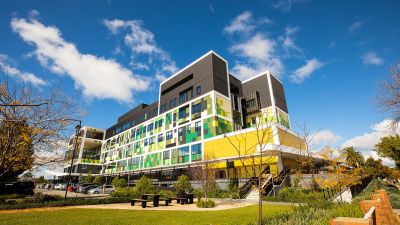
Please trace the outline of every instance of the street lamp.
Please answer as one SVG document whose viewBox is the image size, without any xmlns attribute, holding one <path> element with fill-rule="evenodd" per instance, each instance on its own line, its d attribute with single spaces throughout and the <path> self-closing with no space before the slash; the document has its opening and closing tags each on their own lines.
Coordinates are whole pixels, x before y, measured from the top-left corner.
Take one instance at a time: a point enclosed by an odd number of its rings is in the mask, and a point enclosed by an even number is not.
<svg viewBox="0 0 400 225">
<path fill-rule="evenodd" d="M 70 166 L 69 170 L 69 174 L 67 178 L 67 182 L 65 194 L 64 200 L 66 201 L 67 197 L 68 189 L 71 178 L 71 176 L 73 165 L 74 160 L 75 156 L 75 152 L 77 151 L 78 142 L 79 132 L 81 128 L 82 121 L 81 120 L 71 119 L 65 119 L 63 120 L 67 120 L 79 122 L 79 126 L 78 124 L 75 128 L 76 129 L 75 140 L 73 152 Z"/>
</svg>

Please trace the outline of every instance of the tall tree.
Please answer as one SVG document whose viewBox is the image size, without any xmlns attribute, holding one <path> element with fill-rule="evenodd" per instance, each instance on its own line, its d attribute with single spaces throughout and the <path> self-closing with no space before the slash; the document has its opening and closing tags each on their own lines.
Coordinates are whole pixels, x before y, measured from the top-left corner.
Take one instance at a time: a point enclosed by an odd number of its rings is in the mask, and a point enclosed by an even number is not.
<svg viewBox="0 0 400 225">
<path fill-rule="evenodd" d="M 392 124 L 395 128 L 400 121 L 400 61 L 398 63 L 390 67 L 389 66 L 390 79 L 382 82 L 380 85 L 380 96 L 378 96 L 378 106 L 383 109 L 383 110 L 392 114 L 393 124 Z"/>
<path fill-rule="evenodd" d="M 376 178 L 378 177 L 381 178 L 389 177 L 390 175 L 390 168 L 382 164 L 382 160 L 381 159 L 375 160 L 371 157 L 369 157 L 365 162 L 364 167 L 365 171 L 370 175 Z"/>
<path fill-rule="evenodd" d="M 390 159 L 394 160 L 397 168 L 400 168 L 400 137 L 397 133 L 393 136 L 388 136 L 381 138 L 379 143 L 375 145 L 374 151 L 377 152 L 378 155 L 382 157 L 390 158 Z"/>
<path fill-rule="evenodd" d="M 275 143 L 274 139 L 278 133 L 278 129 L 274 129 L 276 124 L 280 122 L 281 118 L 279 116 L 277 111 L 273 110 L 267 110 L 260 113 L 250 119 L 252 121 L 249 125 L 255 130 L 252 132 L 239 132 L 233 135 L 226 133 L 225 137 L 236 152 L 238 157 L 238 161 L 241 165 L 242 172 L 248 177 L 255 177 L 253 185 L 257 187 L 258 195 L 259 199 L 258 204 L 258 225 L 262 225 L 262 202 L 264 190 L 264 185 L 273 179 L 272 175 L 267 175 L 265 171 L 276 159 L 274 155 L 268 154 L 271 150 L 283 150 L 281 144 Z M 267 149 L 272 143 L 275 149 Z M 285 137 L 279 137 L 283 140 Z"/>
<path fill-rule="evenodd" d="M 7 71 L 0 66 L 0 172 L 0 180 L 12 180 L 25 171 L 46 165 L 49 165 L 62 162 L 64 156 L 63 149 L 66 145 L 70 133 L 71 123 L 68 119 L 76 117 L 78 110 L 73 100 L 64 96 L 60 90 L 56 88 L 55 89 L 47 88 L 48 92 L 40 91 L 35 91 L 33 88 L 22 83 L 16 83 L 11 81 Z"/>
<path fill-rule="evenodd" d="M 341 152 L 347 165 L 355 167 L 359 167 L 363 165 L 364 163 L 364 158 L 362 154 L 356 148 L 352 147 L 347 147 L 343 149 L 342 150 Z"/>
</svg>

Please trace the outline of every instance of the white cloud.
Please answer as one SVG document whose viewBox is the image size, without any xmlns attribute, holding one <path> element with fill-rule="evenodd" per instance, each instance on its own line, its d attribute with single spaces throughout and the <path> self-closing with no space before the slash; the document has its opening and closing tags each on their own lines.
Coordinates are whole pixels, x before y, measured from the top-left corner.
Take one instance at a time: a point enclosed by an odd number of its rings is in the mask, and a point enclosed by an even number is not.
<svg viewBox="0 0 400 225">
<path fill-rule="evenodd" d="M 232 70 L 234 74 L 238 76 L 239 79 L 243 80 L 251 77 L 259 73 L 264 71 L 269 70 L 275 74 L 280 74 L 283 70 L 283 65 L 281 60 L 276 54 L 276 42 L 273 40 L 266 37 L 262 33 L 257 33 L 245 42 L 234 45 L 229 49 L 231 53 L 234 53 L 246 61 L 237 63 L 236 63 Z"/>
<path fill-rule="evenodd" d="M 112 34 L 117 35 L 122 31 L 125 31 L 124 36 L 124 42 L 127 47 L 131 50 L 131 64 L 134 69 L 143 70 L 150 70 L 150 68 L 154 69 L 156 74 L 161 74 L 164 76 L 170 75 L 172 73 L 176 72 L 178 69 L 175 62 L 171 58 L 169 54 L 163 49 L 157 45 L 154 34 L 150 31 L 144 27 L 142 21 L 138 20 L 123 20 L 116 19 L 112 20 L 104 20 L 103 23 L 110 31 Z M 147 62 L 143 62 L 138 59 L 143 56 L 147 57 Z"/>
<path fill-rule="evenodd" d="M 215 10 L 212 4 L 209 4 L 209 9 L 213 14 L 215 11 Z"/>
<path fill-rule="evenodd" d="M 356 20 L 358 21 L 353 22 L 350 26 L 349 25 L 348 32 L 353 33 L 355 33 L 357 31 L 363 26 L 364 22 L 365 21 Z"/>
<path fill-rule="evenodd" d="M 232 20 L 230 24 L 224 28 L 224 32 L 231 34 L 237 32 L 248 32 L 252 31 L 255 27 L 255 25 L 251 23 L 251 21 L 252 13 L 248 11 L 244 11 L 244 12 L 240 14 Z"/>
<path fill-rule="evenodd" d="M 364 64 L 379 65 L 381 65 L 383 63 L 383 59 L 378 56 L 376 52 L 370 51 L 361 56 L 361 58 Z"/>
<path fill-rule="evenodd" d="M 272 7 L 274 8 L 285 12 L 289 12 L 292 8 L 294 4 L 300 3 L 304 3 L 310 1 L 308 0 L 276 0 L 272 3 Z"/>
<path fill-rule="evenodd" d="M 400 129 L 393 131 L 391 127 L 391 120 L 386 119 L 375 124 L 370 127 L 371 131 L 358 136 L 356 136 L 350 139 L 345 141 L 342 145 L 342 147 L 347 147 L 352 146 L 357 148 L 362 151 L 365 156 L 371 156 L 375 158 L 378 158 L 377 154 L 373 150 L 375 144 L 379 143 L 380 139 L 385 136 L 392 135 L 396 133 L 400 133 Z M 384 159 L 383 157 L 383 162 L 387 165 L 393 166 L 394 162 L 389 159 Z"/>
<path fill-rule="evenodd" d="M 86 97 L 102 99 L 115 99 L 121 102 L 133 102 L 133 92 L 146 90 L 150 87 L 148 78 L 133 75 L 132 72 L 112 59 L 107 59 L 89 54 L 84 54 L 79 51 L 74 44 L 64 40 L 59 29 L 53 26 L 47 26 L 34 19 L 25 20 L 27 19 L 14 18 L 11 22 L 11 26 L 14 32 L 18 33 L 24 41 L 36 47 L 34 53 L 41 65 L 53 72 L 59 74 L 66 74 L 74 80 L 76 88 L 81 89 Z"/>
<path fill-rule="evenodd" d="M 296 70 L 292 76 L 291 74 L 291 80 L 295 83 L 301 83 L 307 78 L 311 76 L 311 74 L 323 66 L 324 64 L 314 58 L 305 62 L 307 63 L 305 64 Z"/>
<path fill-rule="evenodd" d="M 0 55 L 0 66 L 7 74 L 20 79 L 25 82 L 31 83 L 33 85 L 38 87 L 47 85 L 47 82 L 40 78 L 34 74 L 29 72 L 22 71 L 15 67 L 10 64 L 10 61 L 7 55 L 1 54 Z"/>
<path fill-rule="evenodd" d="M 325 129 L 312 134 L 311 136 L 312 138 L 310 145 L 312 148 L 316 148 L 329 145 L 332 145 L 336 143 L 341 140 L 341 137 L 338 135 L 333 133 L 332 131 Z"/>
<path fill-rule="evenodd" d="M 299 28 L 295 26 L 288 26 L 284 29 L 284 33 L 274 37 L 262 30 L 262 24 L 271 23 L 272 21 L 266 18 L 254 18 L 250 11 L 245 11 L 236 17 L 224 28 L 224 32 L 234 38 L 234 42 L 229 48 L 230 53 L 234 54 L 237 58 L 231 70 L 233 74 L 242 80 L 246 79 L 268 70 L 278 77 L 281 77 L 285 71 L 283 60 L 292 57 L 303 57 L 303 51 L 296 43 L 295 34 L 298 32 Z M 315 66 L 322 66 L 322 63 L 318 62 Z M 311 65 L 316 62 L 310 61 Z M 234 36 L 234 34 L 238 34 L 238 36 Z"/>
<path fill-rule="evenodd" d="M 230 23 L 229 25 L 224 28 L 224 32 L 228 34 L 239 33 L 244 34 L 248 33 L 252 31 L 259 25 L 272 23 L 272 22 L 269 18 L 264 17 L 258 20 L 254 20 L 253 17 L 252 13 L 249 11 L 244 11 L 233 19 Z"/>
<path fill-rule="evenodd" d="M 279 38 L 282 44 L 282 47 L 285 52 L 286 57 L 290 56 L 301 55 L 302 55 L 302 51 L 297 45 L 295 42 L 294 34 L 300 29 L 297 27 L 296 27 L 289 26 L 285 28 L 285 35 L 280 37 Z"/>
</svg>

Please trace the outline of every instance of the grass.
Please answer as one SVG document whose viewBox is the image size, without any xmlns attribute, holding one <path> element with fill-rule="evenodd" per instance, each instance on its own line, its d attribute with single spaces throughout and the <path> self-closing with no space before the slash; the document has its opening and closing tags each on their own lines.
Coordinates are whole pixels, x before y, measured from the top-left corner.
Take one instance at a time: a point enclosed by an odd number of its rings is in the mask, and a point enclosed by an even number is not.
<svg viewBox="0 0 400 225">
<path fill-rule="evenodd" d="M 182 224 L 211 225 L 227 225 L 250 224 L 255 223 L 257 219 L 258 205 L 251 206 L 227 210 L 211 211 L 151 211 L 129 210 L 83 209 L 64 209 L 51 211 L 29 212 L 20 213 L 0 214 L 0 225 L 6 224 L 9 225 L 37 225 L 55 224 L 59 225 L 82 224 L 94 224 L 98 225 L 107 224 L 116 224 L 121 225 L 125 224 L 134 225 L 140 225 L 144 224 L 149 225 L 153 224 L 174 225 Z M 265 204 L 263 208 L 264 216 L 270 217 L 279 213 L 292 211 L 292 206 L 280 206 Z"/>
</svg>

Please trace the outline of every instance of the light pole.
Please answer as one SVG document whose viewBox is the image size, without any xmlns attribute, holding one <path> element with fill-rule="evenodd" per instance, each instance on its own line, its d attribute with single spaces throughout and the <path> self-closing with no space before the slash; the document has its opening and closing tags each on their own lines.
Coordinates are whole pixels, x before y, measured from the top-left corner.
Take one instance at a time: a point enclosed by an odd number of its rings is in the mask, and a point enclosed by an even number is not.
<svg viewBox="0 0 400 225">
<path fill-rule="evenodd" d="M 67 180 L 65 195 L 64 199 L 66 202 L 67 197 L 68 189 L 71 178 L 72 168 L 73 170 L 73 164 L 75 156 L 75 152 L 77 151 L 78 142 L 79 134 L 81 127 L 82 122 L 81 120 L 71 119 L 65 119 L 63 120 L 67 120 L 79 122 L 79 123 L 80 124 L 75 127 L 76 131 L 75 140 L 72 157 L 68 175 Z"/>
</svg>

